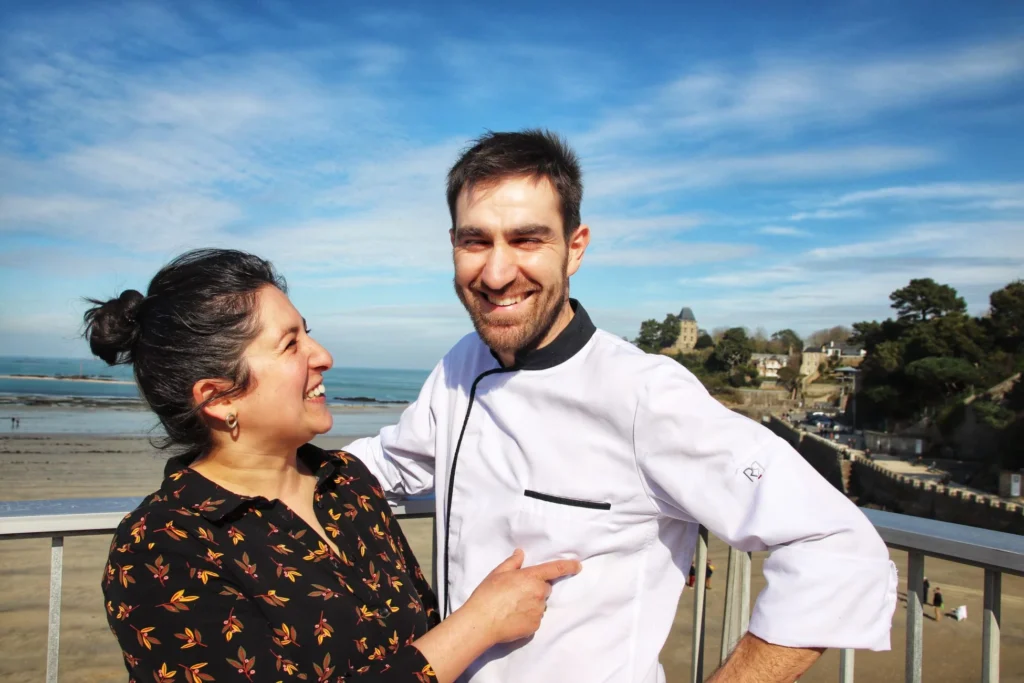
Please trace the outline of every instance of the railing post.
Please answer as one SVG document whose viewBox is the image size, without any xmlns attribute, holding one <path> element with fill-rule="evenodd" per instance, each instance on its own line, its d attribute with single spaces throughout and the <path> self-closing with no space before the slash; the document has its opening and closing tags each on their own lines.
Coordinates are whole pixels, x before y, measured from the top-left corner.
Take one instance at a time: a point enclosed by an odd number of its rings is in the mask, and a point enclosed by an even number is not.
<svg viewBox="0 0 1024 683">
<path fill-rule="evenodd" d="M 998 683 L 1000 676 L 1000 637 L 1001 605 L 1001 571 L 986 569 L 984 577 L 983 647 L 982 652 L 983 659 L 982 666 L 982 683 Z"/>
<path fill-rule="evenodd" d="M 55 535 L 51 540 L 50 584 L 49 606 L 46 683 L 58 683 L 58 669 L 61 607 L 62 581 L 63 549 L 64 537 Z"/>
<path fill-rule="evenodd" d="M 720 651 L 720 662 L 724 663 L 732 649 L 737 638 L 738 620 L 735 614 L 739 606 L 738 602 L 739 596 L 737 577 L 740 569 L 739 550 L 730 547 L 728 556 L 727 575 L 725 583 L 725 601 L 723 617 L 723 630 Z"/>
<path fill-rule="evenodd" d="M 839 679 L 840 683 L 854 683 L 854 656 L 855 650 L 851 649 L 844 649 L 840 651 L 840 672 Z"/>
<path fill-rule="evenodd" d="M 691 683 L 699 683 L 703 681 L 705 631 L 706 627 L 705 619 L 706 611 L 706 591 L 705 587 L 708 550 L 708 529 L 700 527 L 696 550 L 695 565 L 695 582 L 694 587 L 695 593 L 692 638 L 691 678 Z"/>
<path fill-rule="evenodd" d="M 745 551 L 741 556 L 741 569 L 740 578 L 741 582 L 740 595 L 740 612 L 739 616 L 740 620 L 738 641 L 748 630 L 751 610 L 751 582 L 752 562 L 751 553 Z"/>
<path fill-rule="evenodd" d="M 922 596 L 924 572 L 924 555 L 918 551 L 910 551 L 908 555 L 908 586 L 907 593 L 905 683 L 922 683 L 923 610 Z"/>
</svg>

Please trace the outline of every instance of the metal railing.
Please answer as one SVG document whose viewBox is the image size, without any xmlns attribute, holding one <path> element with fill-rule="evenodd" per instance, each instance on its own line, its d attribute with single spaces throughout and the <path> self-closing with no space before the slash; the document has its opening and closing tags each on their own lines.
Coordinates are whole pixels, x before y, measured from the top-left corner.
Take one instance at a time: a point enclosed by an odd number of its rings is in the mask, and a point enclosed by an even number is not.
<svg viewBox="0 0 1024 683">
<path fill-rule="evenodd" d="M 875 510 L 862 509 L 889 547 L 908 552 L 908 578 L 905 683 L 922 683 L 923 585 L 925 558 L 932 557 L 985 569 L 982 646 L 982 683 L 999 682 L 1001 582 L 1003 573 L 1024 576 L 1024 537 L 1010 534 Z M 93 499 L 88 507 L 96 511 L 62 514 L 31 514 L 0 510 L 0 540 L 49 538 L 51 542 L 49 611 L 46 678 L 47 683 L 56 683 L 58 671 L 64 538 L 71 536 L 112 534 L 121 520 L 141 499 Z M 720 661 L 725 659 L 746 631 L 750 616 L 751 592 L 751 554 L 730 548 L 726 579 L 726 591 Z M 708 532 L 701 528 L 694 562 L 696 574 L 692 640 L 691 683 L 698 683 L 704 679 L 704 645 L 706 630 L 705 578 L 708 548 Z M 392 502 L 393 513 L 399 518 L 433 517 L 434 503 L 431 499 Z M 854 682 L 854 650 L 843 650 L 840 654 L 839 680 L 843 683 Z M 436 575 L 436 542 L 433 561 Z"/>
</svg>

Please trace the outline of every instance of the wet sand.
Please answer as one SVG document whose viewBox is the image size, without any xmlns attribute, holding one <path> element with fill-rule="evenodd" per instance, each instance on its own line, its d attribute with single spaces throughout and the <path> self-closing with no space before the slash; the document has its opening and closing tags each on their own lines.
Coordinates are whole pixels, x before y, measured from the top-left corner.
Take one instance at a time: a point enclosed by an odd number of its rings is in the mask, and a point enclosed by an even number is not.
<svg viewBox="0 0 1024 683">
<path fill-rule="evenodd" d="M 20 435 L 0 437 L 0 500 L 19 500 L 146 495 L 158 486 L 164 461 L 144 439 Z M 70 683 L 128 680 L 115 641 L 107 629 L 100 591 L 100 576 L 110 539 L 105 536 L 67 538 L 65 543 L 60 680 Z M 45 668 L 49 541 L 41 540 L 0 542 L 0 681 L 41 681 Z M 928 607 L 924 625 L 924 680 L 957 683 L 980 680 L 981 663 L 981 624 L 983 571 L 938 560 L 926 560 L 926 572 L 933 585 L 943 588 L 948 609 L 967 604 L 969 620 L 933 622 Z M 1002 638 L 1002 682 L 1024 683 L 1024 577 L 1003 577 Z M 856 680 L 877 683 L 903 680 L 905 607 L 902 602 L 893 621 L 892 651 L 884 653 L 858 652 L 856 656 Z M 680 601 L 676 621 L 661 656 L 669 682 L 689 680 L 693 594 L 686 590 Z M 712 538 L 711 559 L 716 569 L 707 607 L 706 676 L 718 665 L 728 547 Z M 401 524 L 425 570 L 429 572 L 431 549 L 431 519 L 405 520 Z M 838 679 L 838 652 L 828 652 L 800 681 L 807 683 L 832 683 Z M 759 571 L 763 557 L 755 554 L 752 592 L 756 594 L 765 585 Z M 905 591 L 906 554 L 894 551 L 892 555 L 901 572 L 901 596 Z M 326 447 L 339 447 L 350 439 L 332 436 L 319 443 Z"/>
</svg>

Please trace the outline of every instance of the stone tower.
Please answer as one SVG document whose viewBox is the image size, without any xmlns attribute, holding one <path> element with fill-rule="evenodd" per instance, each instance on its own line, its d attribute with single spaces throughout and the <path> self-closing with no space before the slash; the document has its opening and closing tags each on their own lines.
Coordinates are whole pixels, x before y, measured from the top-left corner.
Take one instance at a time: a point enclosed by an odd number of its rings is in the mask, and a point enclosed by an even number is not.
<svg viewBox="0 0 1024 683">
<path fill-rule="evenodd" d="M 699 334 L 699 330 L 697 322 L 693 312 L 689 307 L 683 307 L 678 316 L 680 323 L 680 333 L 676 343 L 668 351 L 675 353 L 682 352 L 687 353 L 693 350 L 697 341 Z"/>
</svg>

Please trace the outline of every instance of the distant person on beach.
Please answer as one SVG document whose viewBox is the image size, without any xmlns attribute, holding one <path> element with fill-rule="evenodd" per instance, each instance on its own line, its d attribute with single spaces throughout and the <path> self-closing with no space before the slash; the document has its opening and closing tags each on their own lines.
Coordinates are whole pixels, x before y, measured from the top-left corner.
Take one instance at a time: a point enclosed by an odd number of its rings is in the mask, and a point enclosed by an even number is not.
<svg viewBox="0 0 1024 683">
<path fill-rule="evenodd" d="M 712 680 L 791 681 L 803 674 L 826 647 L 886 650 L 896 601 L 896 572 L 882 539 L 858 508 L 820 476 L 788 444 L 757 423 L 720 405 L 680 363 L 659 354 L 646 354 L 614 334 L 597 329 L 581 302 L 569 297 L 569 280 L 580 268 L 592 233 L 579 216 L 583 189 L 577 157 L 563 140 L 547 132 L 489 133 L 475 142 L 449 170 L 447 190 L 455 290 L 476 330 L 457 343 L 435 367 L 418 397 L 395 424 L 348 446 L 393 494 L 436 495 L 438 583 L 444 615 L 462 606 L 496 563 L 521 546 L 529 562 L 578 557 L 584 570 L 555 584 L 543 626 L 528 642 L 497 646 L 472 665 L 465 678 L 473 683 L 566 681 L 645 683 L 665 680 L 658 658 L 673 621 L 687 574 L 682 558 L 693 558 L 699 524 L 741 551 L 772 551 L 763 567 L 767 583 L 754 608 L 749 630 Z"/>
<path fill-rule="evenodd" d="M 927 577 L 924 577 L 922 586 L 923 588 L 923 604 L 929 604 L 930 582 Z"/>
<path fill-rule="evenodd" d="M 933 595 L 932 604 L 934 612 L 935 621 L 941 621 L 943 615 L 942 611 L 944 606 L 944 599 L 940 588 L 936 587 Z"/>
<path fill-rule="evenodd" d="M 333 418 L 324 398 L 323 375 L 333 364 L 332 356 L 310 336 L 305 321 L 286 296 L 285 284 L 267 261 L 235 250 L 198 250 L 177 258 L 154 277 L 145 296 L 131 289 L 108 301 L 96 301 L 84 317 L 91 351 L 109 364 L 131 363 L 140 390 L 167 432 L 167 442 L 184 452 L 168 461 L 162 486 L 119 524 L 102 583 L 108 622 L 120 644 L 130 678 L 136 681 L 280 681 L 453 682 L 475 658 L 499 643 L 518 641 L 538 629 L 552 581 L 579 570 L 577 561 L 564 559 L 524 569 L 521 550 L 501 559 L 453 617 L 438 625 L 437 603 L 376 480 L 363 464 L 346 453 L 324 451 L 308 442 L 331 429 Z"/>
</svg>

